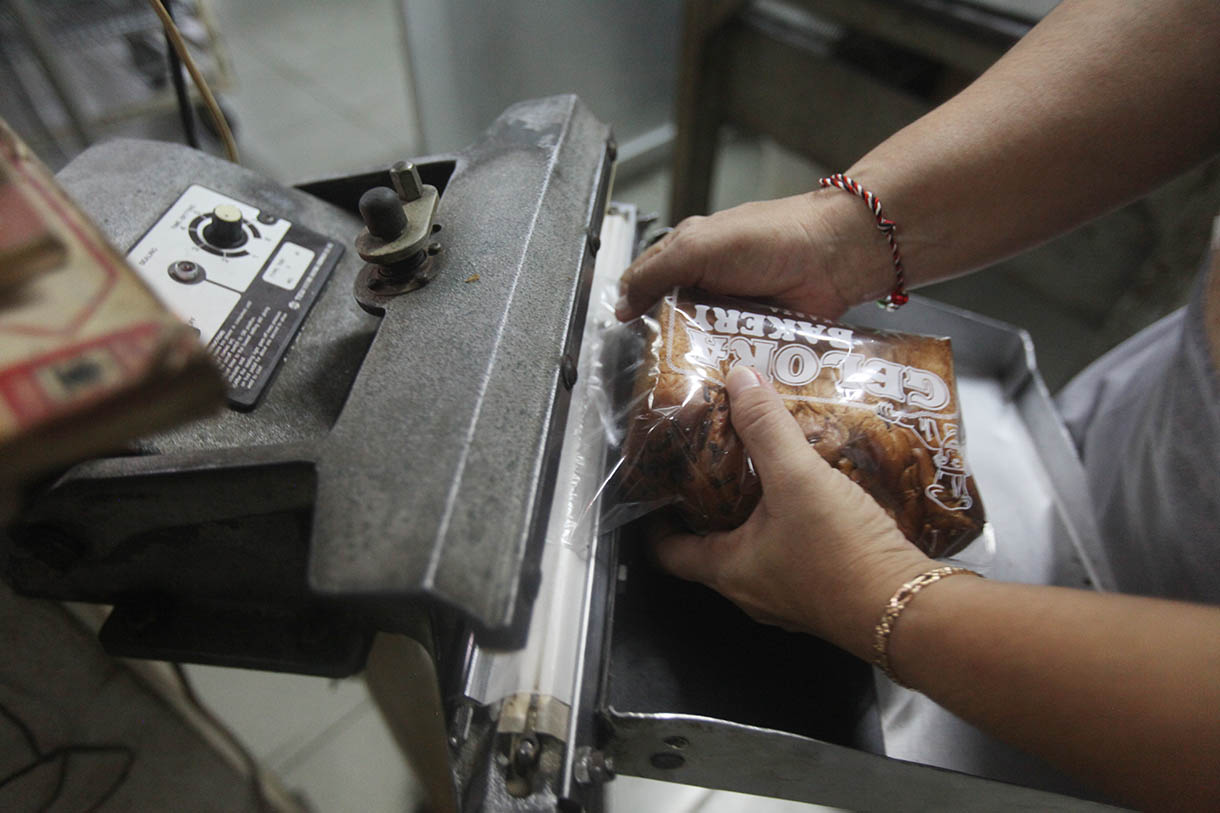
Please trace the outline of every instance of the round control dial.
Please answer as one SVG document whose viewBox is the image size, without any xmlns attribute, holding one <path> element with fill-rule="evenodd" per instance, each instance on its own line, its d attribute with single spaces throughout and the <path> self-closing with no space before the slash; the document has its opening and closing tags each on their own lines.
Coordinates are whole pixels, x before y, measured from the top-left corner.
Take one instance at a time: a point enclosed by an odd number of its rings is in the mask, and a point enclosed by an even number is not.
<svg viewBox="0 0 1220 813">
<path fill-rule="evenodd" d="M 247 242 L 248 236 L 243 226 L 242 214 L 239 208 L 231 204 L 220 204 L 214 208 L 208 223 L 204 227 L 202 233 L 204 238 L 210 245 L 223 249 L 236 248 Z"/>
</svg>

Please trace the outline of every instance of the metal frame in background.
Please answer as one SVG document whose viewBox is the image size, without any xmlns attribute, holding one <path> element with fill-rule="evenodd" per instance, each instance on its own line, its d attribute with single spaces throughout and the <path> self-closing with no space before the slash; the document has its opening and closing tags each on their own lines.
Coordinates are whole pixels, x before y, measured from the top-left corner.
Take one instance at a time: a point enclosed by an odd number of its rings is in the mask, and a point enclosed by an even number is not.
<svg viewBox="0 0 1220 813">
<path fill-rule="evenodd" d="M 177 104 L 172 84 L 153 90 L 148 83 L 149 77 L 138 71 L 128 47 L 129 39 L 146 36 L 154 49 L 165 48 L 161 24 L 144 0 L 5 0 L 0 9 L 0 85 L 16 89 L 10 101 L 19 106 L 4 112 L 15 126 L 27 125 L 27 139 L 38 154 L 48 156 L 48 148 L 67 159 L 93 142 L 101 130 L 137 117 L 174 110 Z M 180 26 L 188 33 L 196 30 L 201 36 L 191 39 L 192 51 L 213 90 L 218 92 L 232 85 L 231 64 L 205 0 L 176 0 L 175 5 Z M 158 75 L 168 77 L 163 56 Z"/>
</svg>

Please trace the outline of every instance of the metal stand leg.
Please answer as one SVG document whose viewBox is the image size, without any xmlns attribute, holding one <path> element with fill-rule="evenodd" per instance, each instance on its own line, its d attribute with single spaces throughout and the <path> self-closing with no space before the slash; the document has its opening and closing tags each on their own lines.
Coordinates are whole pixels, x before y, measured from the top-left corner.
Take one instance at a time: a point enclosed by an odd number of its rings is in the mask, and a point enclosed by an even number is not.
<svg viewBox="0 0 1220 813">
<path fill-rule="evenodd" d="M 376 638 L 368 657 L 365 682 L 391 732 L 426 791 L 430 813 L 457 813 L 458 809 L 452 771 L 449 763 L 447 737 L 439 683 L 433 658 L 425 646 L 415 639 L 406 636 L 381 633 Z"/>
<path fill-rule="evenodd" d="M 84 113 L 73 94 L 69 78 L 40 19 L 27 0 L 8 0 L 10 5 L 34 55 L 41 65 L 49 82 L 57 95 L 67 115 L 72 129 L 82 148 L 88 146 L 93 140 Z"/>
<path fill-rule="evenodd" d="M 718 62 L 715 58 L 719 28 L 744 4 L 741 0 L 688 0 L 685 4 L 676 118 L 678 127 L 674 155 L 670 221 L 675 223 L 690 215 L 705 214 L 709 209 L 711 182 L 719 125 L 721 119 Z"/>
</svg>

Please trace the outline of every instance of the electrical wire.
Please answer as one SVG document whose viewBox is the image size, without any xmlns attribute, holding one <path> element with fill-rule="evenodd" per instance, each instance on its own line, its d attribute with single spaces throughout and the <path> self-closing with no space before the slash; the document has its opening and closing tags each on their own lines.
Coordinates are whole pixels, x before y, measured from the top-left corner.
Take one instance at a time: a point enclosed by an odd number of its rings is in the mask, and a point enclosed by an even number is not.
<svg viewBox="0 0 1220 813">
<path fill-rule="evenodd" d="M 128 746 L 120 744 L 74 744 L 55 748 L 15 771 L 0 780 L 0 788 L 20 779 L 43 765 L 62 760 L 60 778 L 50 799 L 41 806 L 41 810 L 48 810 L 59 798 L 62 793 L 68 760 L 72 755 L 95 754 L 122 754 L 125 758 L 124 764 L 117 776 L 101 795 L 86 809 L 87 813 L 93 813 L 101 808 L 118 790 L 127 779 L 136 758 L 135 751 Z"/>
<path fill-rule="evenodd" d="M 56 782 L 48 798 L 38 809 L 37 813 L 48 813 L 54 805 L 59 799 L 64 789 L 66 783 L 68 771 L 68 760 L 66 757 L 58 761 L 59 770 L 57 775 Z"/>
<path fill-rule="evenodd" d="M 59 763 L 59 774 L 50 796 L 39 808 L 40 813 L 47 811 L 59 800 L 65 786 L 69 759 L 75 755 L 98 754 L 122 754 L 126 759 L 115 779 L 97 799 L 86 809 L 87 813 L 93 813 L 98 810 L 114 795 L 127 779 L 136 760 L 136 752 L 129 746 L 119 743 L 104 743 L 98 744 L 76 743 L 58 747 L 46 752 L 42 752 L 30 727 L 17 715 L 1 703 L 0 712 L 19 730 L 34 754 L 34 759 L 0 779 L 0 790 L 47 764 Z"/>
<path fill-rule="evenodd" d="M 97 754 L 123 754 L 126 758 L 122 769 L 108 788 L 86 809 L 87 813 L 99 810 L 118 790 L 127 779 L 136 759 L 136 752 L 129 746 L 119 743 L 106 743 L 98 744 L 74 743 L 43 752 L 32 729 L 23 719 L 1 702 L 0 715 L 7 719 L 20 733 L 33 755 L 34 759 L 1 778 L 0 790 L 44 766 L 56 762 L 60 770 L 49 798 L 38 807 L 39 813 L 49 811 L 61 797 L 66 782 L 69 759 L 74 755 Z M 269 812 L 272 808 L 263 791 L 261 769 L 255 757 L 233 732 L 201 700 L 181 664 L 171 663 L 172 668 L 190 705 L 208 721 L 230 744 L 240 755 L 250 774 L 256 810 Z"/>
<path fill-rule="evenodd" d="M 219 134 L 224 147 L 227 158 L 234 163 L 239 163 L 237 148 L 230 127 L 211 90 L 187 48 L 184 40 L 178 28 L 160 0 L 148 0 L 149 4 L 158 16 L 175 51 L 190 75 L 200 93 Z"/>
<path fill-rule="evenodd" d="M 0 703 L 0 713 L 10 721 L 20 732 L 35 756 L 41 755 L 42 751 L 32 730 L 22 719 L 4 705 Z"/>
<path fill-rule="evenodd" d="M 0 703 L 0 714 L 7 718 L 20 732 L 36 761 L 41 760 L 43 752 L 31 728 L 18 716 L 4 705 Z M 59 770 L 55 784 L 49 796 L 38 808 L 39 813 L 46 813 L 60 797 L 66 780 L 67 764 L 65 759 L 59 763 Z M 0 784 L 1 789 L 4 784 Z"/>
<path fill-rule="evenodd" d="M 174 48 L 167 31 L 164 37 L 169 78 L 174 91 L 183 130 L 184 139 L 189 146 L 197 149 L 199 145 L 195 119 L 185 81 L 181 60 Z M 174 13 L 172 0 L 162 0 L 167 14 L 173 21 Z"/>
</svg>

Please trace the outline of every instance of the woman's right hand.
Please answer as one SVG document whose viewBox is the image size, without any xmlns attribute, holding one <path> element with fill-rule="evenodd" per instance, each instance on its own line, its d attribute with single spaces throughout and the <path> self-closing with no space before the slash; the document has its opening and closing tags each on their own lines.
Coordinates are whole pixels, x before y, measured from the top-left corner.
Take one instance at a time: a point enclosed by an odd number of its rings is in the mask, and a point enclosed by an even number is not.
<svg viewBox="0 0 1220 813">
<path fill-rule="evenodd" d="M 623 322 L 646 312 L 659 297 L 676 286 L 697 287 L 715 293 L 748 297 L 817 316 L 836 318 L 851 306 L 882 294 L 893 280 L 883 239 L 862 203 L 837 190 L 820 190 L 782 199 L 748 203 L 705 217 L 689 217 L 645 252 L 623 274 L 616 313 Z"/>
<path fill-rule="evenodd" d="M 757 621 L 819 636 L 862 658 L 871 659 L 874 630 L 887 600 L 901 584 L 936 565 L 903 536 L 894 521 L 863 488 L 825 462 L 812 446 L 769 382 L 747 366 L 737 365 L 725 378 L 733 427 L 747 449 L 762 484 L 762 498 L 748 520 L 735 530 L 699 536 L 653 525 L 654 553 L 662 567 L 680 578 L 705 583 L 731 600 Z"/>
</svg>

